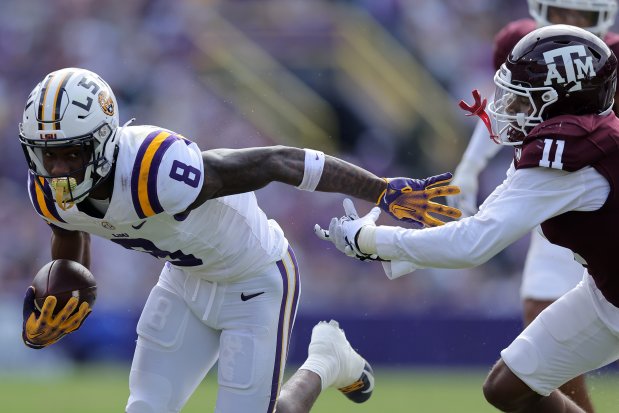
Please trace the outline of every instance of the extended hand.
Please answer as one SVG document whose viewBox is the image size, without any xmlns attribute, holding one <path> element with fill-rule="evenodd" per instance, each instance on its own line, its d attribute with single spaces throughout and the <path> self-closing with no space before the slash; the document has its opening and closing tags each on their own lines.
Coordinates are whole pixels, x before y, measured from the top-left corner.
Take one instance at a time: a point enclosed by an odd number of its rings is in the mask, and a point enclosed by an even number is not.
<svg viewBox="0 0 619 413">
<path fill-rule="evenodd" d="M 453 175 L 449 172 L 423 179 L 399 178 L 387 178 L 388 187 L 376 203 L 382 209 L 397 219 L 412 223 L 414 228 L 432 227 L 443 225 L 445 222 L 428 214 L 430 213 L 446 216 L 454 219 L 459 218 L 462 214 L 460 210 L 431 201 L 435 197 L 456 195 L 460 193 L 460 189 L 453 185 L 438 186 L 449 182 Z"/>
<path fill-rule="evenodd" d="M 23 312 L 23 324 L 22 337 L 25 344 L 29 347 L 36 349 L 40 349 L 56 342 L 66 335 L 78 329 L 82 324 L 91 311 L 89 304 L 83 301 L 76 313 L 72 314 L 76 308 L 78 303 L 78 299 L 74 297 L 70 298 L 64 308 L 58 312 L 54 317 L 53 313 L 57 302 L 56 296 L 48 296 L 45 300 L 40 312 L 36 309 L 34 301 L 35 291 L 31 285 L 27 291 L 24 299 Z"/>
<path fill-rule="evenodd" d="M 343 203 L 345 214 L 342 218 L 332 218 L 328 231 L 323 229 L 317 224 L 314 227 L 314 232 L 320 239 L 332 242 L 337 249 L 349 256 L 362 260 L 381 260 L 376 254 L 367 254 L 359 250 L 356 240 L 358 233 L 362 227 L 368 225 L 375 226 L 375 223 L 379 216 L 381 211 L 378 207 L 374 207 L 368 214 L 360 218 L 351 200 L 346 198 Z"/>
</svg>

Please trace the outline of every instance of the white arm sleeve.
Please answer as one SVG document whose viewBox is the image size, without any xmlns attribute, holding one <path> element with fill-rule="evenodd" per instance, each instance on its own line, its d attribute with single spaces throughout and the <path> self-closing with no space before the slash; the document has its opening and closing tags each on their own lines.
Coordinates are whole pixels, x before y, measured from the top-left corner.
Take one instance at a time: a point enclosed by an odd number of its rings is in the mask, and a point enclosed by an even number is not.
<svg viewBox="0 0 619 413">
<path fill-rule="evenodd" d="M 473 216 L 438 227 L 421 230 L 413 230 L 396 227 L 379 226 L 375 231 L 376 249 L 380 257 L 392 261 L 384 265 L 388 278 L 396 278 L 416 269 L 431 267 L 438 268 L 466 268 L 482 264 L 527 233 L 539 224 L 552 217 L 568 211 L 591 211 L 599 209 L 605 202 L 610 190 L 608 182 L 594 168 L 588 167 L 572 173 L 544 168 L 534 168 L 515 171 L 493 193 L 480 212 Z"/>
</svg>

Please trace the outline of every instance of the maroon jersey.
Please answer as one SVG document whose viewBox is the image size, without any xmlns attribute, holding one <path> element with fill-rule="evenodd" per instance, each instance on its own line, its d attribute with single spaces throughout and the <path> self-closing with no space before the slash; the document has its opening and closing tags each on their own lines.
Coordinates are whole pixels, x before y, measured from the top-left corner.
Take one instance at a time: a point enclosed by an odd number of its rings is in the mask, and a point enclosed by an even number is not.
<svg viewBox="0 0 619 413">
<path fill-rule="evenodd" d="M 535 167 L 546 167 L 571 171 L 575 171 L 587 166 L 593 167 L 609 181 L 610 189 L 609 196 L 604 205 L 598 211 L 582 212 L 568 212 L 552 218 L 541 224 L 545 236 L 553 243 L 570 249 L 584 259 L 588 271 L 607 300 L 619 308 L 619 265 L 616 256 L 619 243 L 619 119 L 612 114 L 608 116 L 590 115 L 579 116 L 567 115 L 555 117 L 537 126 L 528 134 L 521 147 L 516 149 L 514 162 L 516 169 Z"/>
</svg>

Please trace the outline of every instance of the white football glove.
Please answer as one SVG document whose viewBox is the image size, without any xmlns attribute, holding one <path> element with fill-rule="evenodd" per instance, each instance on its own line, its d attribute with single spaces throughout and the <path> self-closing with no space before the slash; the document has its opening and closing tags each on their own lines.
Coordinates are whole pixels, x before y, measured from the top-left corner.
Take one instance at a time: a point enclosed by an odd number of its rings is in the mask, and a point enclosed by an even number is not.
<svg viewBox="0 0 619 413">
<path fill-rule="evenodd" d="M 336 248 L 348 256 L 363 260 L 381 260 L 376 254 L 367 254 L 359 250 L 356 240 L 357 235 L 361 228 L 368 225 L 373 226 L 380 215 L 381 211 L 379 207 L 374 207 L 368 214 L 360 218 L 351 200 L 347 197 L 343 202 L 345 214 L 342 218 L 332 218 L 329 226 L 329 230 L 324 230 L 317 223 L 314 227 L 314 232 L 320 239 L 332 242 Z"/>
<path fill-rule="evenodd" d="M 470 167 L 463 161 L 458 166 L 455 171 L 451 184 L 460 187 L 460 193 L 452 196 L 446 197 L 446 201 L 449 206 L 457 208 L 461 210 L 463 217 L 475 215 L 478 210 L 477 197 L 479 189 L 478 178 L 478 174 L 475 170 L 475 168 Z"/>
</svg>

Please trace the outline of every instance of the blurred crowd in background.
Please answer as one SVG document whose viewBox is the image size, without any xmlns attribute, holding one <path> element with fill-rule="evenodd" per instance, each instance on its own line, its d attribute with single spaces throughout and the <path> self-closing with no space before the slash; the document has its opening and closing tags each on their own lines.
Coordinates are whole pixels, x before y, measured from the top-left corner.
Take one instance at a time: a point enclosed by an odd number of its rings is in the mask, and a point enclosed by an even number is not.
<svg viewBox="0 0 619 413">
<path fill-rule="evenodd" d="M 198 143 L 202 149 L 221 147 L 235 148 L 279 144 L 316 148 L 358 164 L 381 176 L 407 176 L 421 178 L 455 169 L 475 123 L 456 108 L 459 100 L 468 98 L 475 87 L 488 94 L 493 90 L 491 60 L 493 35 L 510 20 L 528 16 L 525 0 L 345 0 L 181 0 L 3 0 L 0 5 L 0 192 L 0 334 L 18 337 L 22 295 L 37 270 L 50 260 L 50 231 L 34 212 L 25 187 L 27 167 L 17 138 L 23 107 L 30 90 L 49 72 L 67 66 L 83 67 L 99 73 L 115 90 L 122 123 L 136 117 L 136 124 L 153 124 L 171 129 Z M 266 214 L 280 223 L 296 252 L 301 268 L 303 287 L 300 314 L 454 314 L 493 318 L 520 314 L 518 287 L 528 240 L 523 239 L 486 264 L 470 270 L 426 270 L 389 282 L 379 264 L 348 259 L 312 234 L 314 223 L 326 225 L 332 216 L 342 214 L 342 195 L 302 192 L 282 184 L 272 184 L 256 193 Z M 92 245 L 92 271 L 98 281 L 97 318 L 109 313 L 138 315 L 163 265 L 151 256 L 127 251 L 112 243 L 94 237 Z M 512 154 L 506 149 L 481 176 L 481 199 L 501 182 Z M 357 209 L 363 214 L 373 206 L 358 200 Z M 396 222 L 384 215 L 379 222 L 392 225 Z"/>
</svg>

